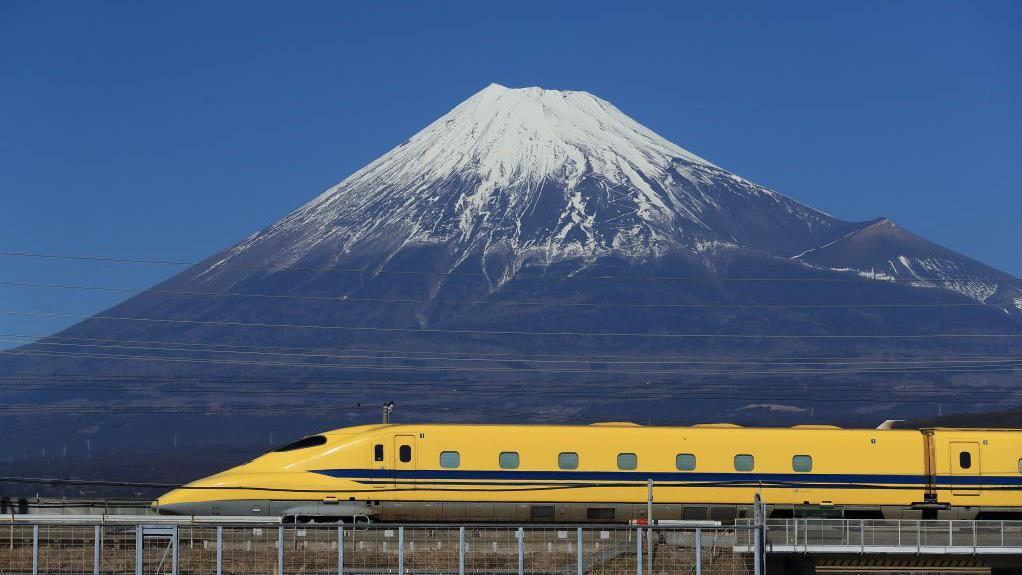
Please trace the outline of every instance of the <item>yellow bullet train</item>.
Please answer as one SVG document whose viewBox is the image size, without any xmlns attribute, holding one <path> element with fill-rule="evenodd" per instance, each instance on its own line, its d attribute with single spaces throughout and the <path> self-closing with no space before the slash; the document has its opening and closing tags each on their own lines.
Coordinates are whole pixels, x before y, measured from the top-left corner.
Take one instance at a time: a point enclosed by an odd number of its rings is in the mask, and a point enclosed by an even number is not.
<svg viewBox="0 0 1022 575">
<path fill-rule="evenodd" d="M 344 428 L 304 438 L 245 464 L 173 490 L 154 503 L 159 512 L 172 514 L 282 516 L 302 521 L 333 521 L 364 517 L 380 521 L 484 521 L 619 522 L 646 517 L 648 495 L 652 494 L 655 519 L 731 519 L 750 515 L 753 499 L 758 493 L 773 517 L 820 516 L 859 518 L 1022 518 L 1022 431 L 991 429 L 842 429 L 830 426 L 798 426 L 791 428 L 746 428 L 726 423 L 684 427 L 641 426 L 629 423 L 600 423 L 584 426 L 526 425 L 385 424 Z"/>
</svg>

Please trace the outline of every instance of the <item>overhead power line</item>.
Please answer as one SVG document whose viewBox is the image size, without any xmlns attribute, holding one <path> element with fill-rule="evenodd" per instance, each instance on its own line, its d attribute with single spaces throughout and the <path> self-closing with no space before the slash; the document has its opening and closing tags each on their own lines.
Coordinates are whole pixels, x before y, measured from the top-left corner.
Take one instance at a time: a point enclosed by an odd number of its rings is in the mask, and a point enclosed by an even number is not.
<svg viewBox="0 0 1022 575">
<path fill-rule="evenodd" d="M 358 378 L 302 379 L 260 376 L 254 377 L 195 375 L 158 376 L 141 374 L 129 376 L 115 373 L 105 377 L 93 374 L 70 378 L 68 374 L 42 375 L 12 375 L 0 377 L 0 385 L 15 390 L 35 386 L 65 386 L 70 387 L 96 385 L 109 388 L 138 386 L 150 391 L 173 389 L 211 389 L 221 386 L 243 395 L 248 389 L 306 390 L 312 393 L 335 389 L 343 391 L 362 388 L 397 393 L 413 390 L 455 389 L 460 391 L 480 389 L 492 389 L 514 392 L 516 388 L 530 391 L 561 390 L 577 390 L 601 393 L 606 390 L 638 390 L 669 391 L 706 389 L 792 391 L 802 392 L 847 391 L 850 387 L 847 382 L 827 380 L 799 383 L 782 381 L 766 384 L 761 380 L 703 380 L 675 379 L 630 381 L 622 378 L 593 380 L 511 379 L 507 380 L 491 379 L 476 380 L 456 379 L 394 379 L 390 377 L 375 379 Z M 853 389 L 877 393 L 949 391 L 947 385 L 909 380 L 895 381 L 868 381 L 855 384 Z M 1015 391 L 1015 385 L 1007 383 L 966 384 L 960 390 L 1003 393 Z"/>
<path fill-rule="evenodd" d="M 269 408 L 274 414 L 289 413 L 335 413 L 349 411 L 376 411 L 381 397 L 367 398 L 363 402 L 338 404 L 318 402 L 288 403 L 275 402 L 250 404 L 213 403 L 165 405 L 143 404 L 128 402 L 121 404 L 92 404 L 82 401 L 66 404 L 11 404 L 0 406 L 0 414 L 36 414 L 61 413 L 125 415 L 203 413 L 254 413 L 265 414 Z M 910 397 L 882 397 L 872 394 L 815 397 L 811 398 L 776 395 L 711 393 L 701 394 L 685 393 L 642 396 L 620 395 L 602 396 L 598 398 L 582 397 L 578 399 L 601 399 L 617 404 L 621 401 L 659 401 L 682 397 L 687 401 L 725 401 L 746 403 L 805 404 L 843 403 L 864 405 L 889 403 L 922 404 L 944 403 L 982 405 L 1016 405 L 1022 398 L 1017 396 L 982 398 L 972 396 Z M 429 420 L 436 412 L 447 412 L 464 415 L 508 416 L 528 418 L 552 418 L 563 422 L 574 418 L 564 413 L 577 409 L 570 402 L 571 397 L 552 396 L 559 401 L 559 412 L 551 413 L 548 409 L 526 410 L 525 397 L 509 399 L 507 403 L 517 409 L 494 409 L 482 411 L 477 409 L 436 405 L 438 403 L 404 404 L 404 413 L 413 413 L 417 410 L 423 410 Z M 586 407 L 599 407 L 599 404 L 588 403 Z"/>
<path fill-rule="evenodd" d="M 693 309 L 858 309 L 939 308 L 964 308 L 971 307 L 992 308 L 989 304 L 976 301 L 966 302 L 920 303 L 858 303 L 836 304 L 752 304 L 730 303 L 614 303 L 504 300 L 468 300 L 437 298 L 433 299 L 379 298 L 343 295 L 331 296 L 178 290 L 159 288 L 133 288 L 87 285 L 0 281 L 0 286 L 23 288 L 75 290 L 127 293 L 142 293 L 177 296 L 240 298 L 253 298 L 315 302 L 352 303 L 374 303 L 424 305 L 505 306 L 560 307 L 578 308 Z"/>
<path fill-rule="evenodd" d="M 777 382 L 766 385 L 761 381 L 712 380 L 708 381 L 678 380 L 637 381 L 615 380 L 583 381 L 510 381 L 488 380 L 477 381 L 439 380 L 385 380 L 377 381 L 357 379 L 305 380 L 295 381 L 265 377 L 244 379 L 227 376 L 220 378 L 187 376 L 164 378 L 140 375 L 129 379 L 90 377 L 71 379 L 53 379 L 45 377 L 9 377 L 0 381 L 0 387 L 13 391 L 52 390 L 135 390 L 160 393 L 175 392 L 200 392 L 224 390 L 240 397 L 254 391 L 270 391 L 283 394 L 292 393 L 310 397 L 326 394 L 378 393 L 404 396 L 410 394 L 498 392 L 509 398 L 535 393 L 565 392 L 575 396 L 603 396 L 610 392 L 669 394 L 708 391 L 726 391 L 738 394 L 745 393 L 781 392 L 821 394 L 859 392 L 889 396 L 899 394 L 928 395 L 949 393 L 954 395 L 995 393 L 1001 396 L 1018 392 L 1012 384 L 969 384 L 953 389 L 942 384 L 913 381 L 889 382 L 865 382 L 850 387 L 846 382 L 816 381 L 809 383 Z"/>
<path fill-rule="evenodd" d="M 807 359 L 793 360 L 782 358 L 763 358 L 756 360 L 735 360 L 724 357 L 663 359 L 608 360 L 567 358 L 563 359 L 544 359 L 505 357 L 457 357 L 377 353 L 340 353 L 345 350 L 296 352 L 290 350 L 296 348 L 283 348 L 279 351 L 272 347 L 245 346 L 241 349 L 229 349 L 217 344 L 209 345 L 201 343 L 183 344 L 126 341 L 95 338 L 69 338 L 75 341 L 66 341 L 62 338 L 49 338 L 39 341 L 20 338 L 6 338 L 0 333 L 0 342 L 27 344 L 29 348 L 15 348 L 22 351 L 31 351 L 36 346 L 83 348 L 101 348 L 173 352 L 291 357 L 303 359 L 323 359 L 471 363 L 582 364 L 600 364 L 598 370 L 605 371 L 605 366 L 666 364 L 673 365 L 757 365 L 809 367 L 818 366 L 879 366 L 894 365 L 899 366 L 957 364 L 983 364 L 1022 361 L 1022 356 L 980 356 L 871 360 L 867 359 L 811 360 Z"/>
<path fill-rule="evenodd" d="M 603 337 L 648 338 L 745 339 L 921 339 L 1020 338 L 1022 333 L 950 333 L 928 334 L 766 334 L 666 333 L 612 332 L 584 332 L 562 331 L 541 332 L 522 330 L 484 330 L 429 328 L 412 328 L 369 326 L 300 324 L 157 318 L 146 318 L 102 315 L 85 315 L 47 312 L 34 312 L 3 310 L 2 314 L 21 317 L 43 317 L 174 324 L 269 328 L 345 331 L 363 331 L 391 333 L 474 335 L 490 335 L 552 337 Z"/>
<path fill-rule="evenodd" d="M 369 270 L 361 268 L 285 266 L 228 263 L 222 260 L 212 263 L 152 258 L 131 258 L 89 255 L 76 255 L 13 251 L 0 251 L 0 256 L 26 258 L 109 263 L 182 266 L 202 266 L 208 269 L 220 268 L 257 269 L 275 271 L 298 271 L 360 274 L 372 276 L 386 274 L 438 277 L 453 276 L 474 277 L 490 279 L 489 275 L 479 272 L 433 272 L 413 270 Z M 635 276 L 586 275 L 577 273 L 560 275 L 549 274 L 516 276 L 516 279 L 561 280 L 606 280 L 651 281 L 766 282 L 806 281 L 813 282 L 874 282 L 878 279 L 858 277 L 817 278 L 807 277 L 739 277 L 733 278 L 709 276 Z M 881 281 L 896 282 L 938 282 L 975 280 L 975 277 L 958 277 L 932 278 L 915 276 L 911 278 L 885 278 Z M 1010 277 L 1015 282 L 1018 278 Z"/>
<path fill-rule="evenodd" d="M 359 405 L 377 405 L 371 398 L 397 397 L 430 400 L 438 398 L 494 398 L 512 401 L 525 398 L 560 399 L 638 400 L 677 397 L 725 396 L 730 399 L 749 400 L 756 398 L 760 400 L 812 402 L 820 398 L 857 400 L 881 398 L 885 401 L 920 400 L 926 402 L 949 400 L 990 400 L 1000 403 L 1014 397 L 1022 397 L 1022 392 L 1009 386 L 965 386 L 955 389 L 935 384 L 908 386 L 839 388 L 792 384 L 764 386 L 734 385 L 715 383 L 703 385 L 665 384 L 622 384 L 614 386 L 591 386 L 576 384 L 535 386 L 452 384 L 429 385 L 369 385 L 352 382 L 327 389 L 296 385 L 287 387 L 256 385 L 240 386 L 236 383 L 208 383 L 200 386 L 176 385 L 169 387 L 157 387 L 143 382 L 111 384 L 65 384 L 39 383 L 13 385 L 0 383 L 0 389 L 25 392 L 44 391 L 62 391 L 106 393 L 113 392 L 196 396 L 225 393 L 235 399 L 243 397 L 270 395 L 276 400 L 284 398 L 305 400 L 303 404 L 329 397 L 342 397 L 348 401 L 358 400 Z M 138 404 L 140 398 L 122 399 L 132 404 Z"/>
<path fill-rule="evenodd" d="M 239 363 L 247 365 L 291 366 L 365 370 L 422 371 L 516 372 L 525 371 L 544 373 L 575 373 L 676 374 L 705 374 L 722 373 L 718 370 L 694 369 L 630 369 L 624 372 L 591 368 L 567 368 L 469 367 L 440 365 L 426 366 L 417 365 L 345 364 L 289 363 L 244 361 Z M 977 360 L 941 365 L 899 365 L 892 367 L 873 365 L 865 367 L 851 366 L 823 367 L 809 366 L 800 368 L 747 370 L 727 369 L 724 373 L 733 374 L 796 374 L 807 373 L 822 374 L 845 373 L 896 373 L 976 371 L 1011 371 L 1019 367 L 1022 359 L 1010 360 Z M 295 357 L 301 359 L 374 359 L 366 356 L 346 357 L 342 356 L 218 350 L 199 350 L 146 346 L 131 346 L 107 344 L 57 343 L 43 343 L 33 345 L 97 348 L 101 351 L 114 350 L 124 354 L 130 351 L 173 352 Z M 111 358 L 144 357 L 148 359 L 180 359 L 172 356 L 105 355 Z M 28 349 L 3 351 L 12 354 L 34 354 L 40 350 Z M 76 351 L 46 351 L 39 351 L 45 354 L 66 354 L 72 357 L 79 355 Z M 233 359 L 217 359 L 209 361 L 221 363 L 234 363 Z M 0 342 L 12 342 L 0 338 Z"/>
<path fill-rule="evenodd" d="M 409 359 L 431 359 L 435 357 L 421 357 L 414 354 L 423 354 L 453 361 L 502 361 L 548 363 L 693 363 L 722 362 L 730 364 L 743 363 L 759 364 L 764 362 L 777 363 L 875 363 L 887 361 L 898 363 L 908 363 L 926 361 L 989 360 L 1014 359 L 1020 356 L 1006 356 L 976 355 L 966 356 L 942 355 L 935 357 L 912 355 L 900 359 L 892 356 L 807 356 L 799 357 L 770 355 L 764 356 L 741 355 L 717 356 L 703 356 L 695 355 L 673 356 L 666 355 L 644 356 L 633 354 L 601 354 L 595 355 L 507 353 L 476 351 L 466 352 L 427 350 L 393 349 L 288 347 L 238 344 L 223 344 L 203 342 L 179 342 L 164 340 L 147 340 L 54 336 L 42 334 L 0 333 L 0 337 L 11 337 L 23 339 L 28 344 L 53 340 L 73 342 L 78 341 L 103 343 L 181 346 L 205 349 L 231 349 L 309 353 L 362 353 L 374 358 L 388 358 L 390 354 L 401 354 Z"/>
<path fill-rule="evenodd" d="M 724 373 L 729 375 L 770 374 L 776 375 L 866 373 L 985 373 L 1012 372 L 1021 368 L 1017 365 L 991 366 L 962 366 L 954 365 L 931 368 L 894 369 L 876 368 L 865 369 L 801 370 L 720 371 L 672 370 L 630 370 L 626 372 L 610 372 L 606 370 L 584 369 L 540 369 L 457 367 L 389 366 L 370 364 L 365 365 L 250 361 L 227 359 L 186 358 L 167 356 L 120 355 L 97 353 L 48 351 L 17 349 L 13 350 L 0 350 L 1 354 L 14 355 L 43 356 L 179 363 L 199 363 L 264 367 L 312 368 L 370 371 L 411 371 L 428 372 L 449 371 L 518 373 L 524 371 L 544 373 L 619 373 L 623 375 L 638 374 L 678 374 L 699 375 Z"/>
</svg>

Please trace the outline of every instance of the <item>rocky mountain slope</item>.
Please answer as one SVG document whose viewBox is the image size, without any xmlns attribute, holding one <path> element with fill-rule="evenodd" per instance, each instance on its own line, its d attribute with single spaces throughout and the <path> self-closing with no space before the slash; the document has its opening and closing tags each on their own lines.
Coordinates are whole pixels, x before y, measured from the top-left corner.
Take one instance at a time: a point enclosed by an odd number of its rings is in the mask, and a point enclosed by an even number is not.
<svg viewBox="0 0 1022 575">
<path fill-rule="evenodd" d="M 373 418 L 379 401 L 395 399 L 405 419 L 585 421 L 598 418 L 689 421 L 702 418 L 770 422 L 817 420 L 863 421 L 924 411 L 951 389 L 971 405 L 1012 401 L 1019 382 L 1010 359 L 1021 356 L 1022 284 L 1016 278 L 916 236 L 885 219 L 868 222 L 843 221 L 741 178 L 671 143 L 590 93 L 488 86 L 394 149 L 272 225 L 200 264 L 72 328 L 0 358 L 0 372 L 30 383 L 7 390 L 7 404 L 51 406 L 50 412 L 0 415 L 33 430 L 35 444 L 104 433 L 105 441 L 142 442 L 154 434 L 214 434 L 240 442 L 277 428 L 277 436 Z"/>
</svg>

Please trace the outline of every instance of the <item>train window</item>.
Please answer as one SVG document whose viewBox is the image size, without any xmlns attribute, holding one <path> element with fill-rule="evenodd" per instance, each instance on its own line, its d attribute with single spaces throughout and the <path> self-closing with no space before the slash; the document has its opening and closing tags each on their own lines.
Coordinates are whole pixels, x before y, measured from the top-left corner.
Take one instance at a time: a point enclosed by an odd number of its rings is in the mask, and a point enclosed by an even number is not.
<svg viewBox="0 0 1022 575">
<path fill-rule="evenodd" d="M 754 468 L 754 456 L 747 454 L 739 454 L 734 457 L 734 469 L 737 471 L 752 471 Z"/>
<path fill-rule="evenodd" d="M 967 469 L 971 468 L 971 454 L 966 451 L 962 451 L 959 455 L 959 464 L 961 469 Z"/>
<path fill-rule="evenodd" d="M 599 521 L 613 521 L 615 518 L 615 508 L 586 508 L 586 519 L 592 521 L 594 520 Z"/>
<path fill-rule="evenodd" d="M 691 471 L 696 469 L 696 458 L 694 454 L 676 454 L 676 468 L 681 471 Z"/>
<path fill-rule="evenodd" d="M 637 456 L 633 453 L 619 453 L 617 457 L 617 463 L 618 469 L 625 470 L 633 470 L 637 468 Z"/>
<path fill-rule="evenodd" d="M 384 448 L 383 444 L 375 444 L 374 449 L 374 461 L 379 462 L 384 461 Z"/>
<path fill-rule="evenodd" d="M 399 448 L 399 460 L 403 463 L 407 463 L 411 461 L 412 457 L 412 449 L 410 445 L 401 445 Z"/>
<path fill-rule="evenodd" d="M 460 454 L 456 451 L 444 451 L 440 453 L 439 459 L 440 467 L 443 468 L 458 468 L 460 465 Z"/>
<path fill-rule="evenodd" d="M 1022 458 L 1020 458 L 1018 464 L 1020 474 L 1022 474 Z"/>
<path fill-rule="evenodd" d="M 520 461 L 518 452 L 501 452 L 499 456 L 499 466 L 503 469 L 518 469 Z"/>
<path fill-rule="evenodd" d="M 326 437 L 322 435 L 318 435 L 314 436 L 309 436 L 274 450 L 276 452 L 284 452 L 307 448 L 324 445 L 327 441 Z"/>
<path fill-rule="evenodd" d="M 563 452 L 558 455 L 558 465 L 560 469 L 574 470 L 578 468 L 579 462 L 579 457 L 577 453 L 571 452 Z"/>
<path fill-rule="evenodd" d="M 795 472 L 811 472 L 813 466 L 812 457 L 808 455 L 794 455 L 792 461 L 792 467 Z"/>
</svg>

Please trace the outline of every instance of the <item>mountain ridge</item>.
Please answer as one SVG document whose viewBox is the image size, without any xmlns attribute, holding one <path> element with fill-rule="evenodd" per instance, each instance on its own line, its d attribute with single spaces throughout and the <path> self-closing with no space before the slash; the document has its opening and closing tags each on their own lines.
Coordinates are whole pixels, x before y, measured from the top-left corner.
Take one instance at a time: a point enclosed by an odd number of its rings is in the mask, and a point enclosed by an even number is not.
<svg viewBox="0 0 1022 575">
<path fill-rule="evenodd" d="M 993 360 L 947 365 L 945 357 L 1004 358 L 1022 355 L 1016 335 L 1022 333 L 1022 285 L 1015 278 L 912 234 L 883 218 L 862 223 L 842 220 L 743 179 L 667 141 L 592 94 L 489 86 L 396 147 L 263 230 L 98 315 L 0 358 L 0 373 L 42 379 L 87 374 L 102 391 L 17 389 L 0 392 L 10 404 L 82 408 L 81 417 L 5 415 L 32 432 L 38 444 L 63 435 L 105 434 L 109 441 L 145 442 L 135 410 L 156 404 L 194 411 L 160 421 L 183 434 L 205 429 L 227 434 L 276 429 L 277 436 L 307 431 L 312 420 L 335 426 L 367 420 L 362 407 L 393 399 L 427 419 L 545 420 L 695 417 L 768 423 L 909 419 L 928 399 L 950 391 L 967 398 L 981 389 L 999 403 L 1022 400 L 1018 374 Z M 229 407 L 240 403 L 262 412 L 232 420 Z M 233 382 L 212 392 L 202 386 L 217 380 Z M 280 411 L 292 402 L 301 419 Z M 131 391 L 118 393 L 132 377 L 139 382 Z M 321 404 L 339 406 L 322 416 Z"/>
<path fill-rule="evenodd" d="M 537 88 L 509 89 L 491 84 L 406 141 L 275 224 L 234 248 L 227 259 L 241 254 L 269 236 L 300 235 L 287 259 L 293 261 L 314 252 L 318 243 L 339 254 L 358 250 L 362 244 L 450 243 L 464 261 L 474 250 L 503 247 L 547 261 L 616 254 L 634 257 L 657 256 L 672 248 L 729 243 L 740 245 L 777 242 L 807 249 L 812 246 L 784 229 L 802 226 L 810 237 L 834 235 L 813 229 L 835 227 L 847 232 L 848 224 L 737 176 L 681 148 L 640 125 L 607 102 L 585 92 L 548 91 Z M 791 215 L 774 225 L 756 220 L 754 211 L 778 209 Z"/>
</svg>

